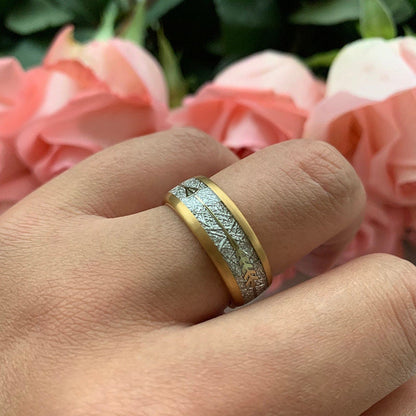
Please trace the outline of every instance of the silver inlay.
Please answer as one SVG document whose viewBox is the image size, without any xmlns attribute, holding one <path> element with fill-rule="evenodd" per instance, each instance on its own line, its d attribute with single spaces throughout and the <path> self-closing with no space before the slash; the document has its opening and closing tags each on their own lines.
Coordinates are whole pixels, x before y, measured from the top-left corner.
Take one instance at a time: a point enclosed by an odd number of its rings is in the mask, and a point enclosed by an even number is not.
<svg viewBox="0 0 416 416">
<path fill-rule="evenodd" d="M 268 287 L 268 282 L 267 277 L 261 262 L 257 254 L 248 238 L 239 224 L 228 209 L 212 189 L 198 179 L 193 178 L 184 182 L 170 191 L 174 195 L 184 203 L 200 223 L 216 246 L 231 270 L 241 291 L 245 303 L 250 302 Z M 256 271 L 253 278 L 252 270 Z M 248 270 L 248 265 L 251 265 L 250 270 Z"/>
</svg>

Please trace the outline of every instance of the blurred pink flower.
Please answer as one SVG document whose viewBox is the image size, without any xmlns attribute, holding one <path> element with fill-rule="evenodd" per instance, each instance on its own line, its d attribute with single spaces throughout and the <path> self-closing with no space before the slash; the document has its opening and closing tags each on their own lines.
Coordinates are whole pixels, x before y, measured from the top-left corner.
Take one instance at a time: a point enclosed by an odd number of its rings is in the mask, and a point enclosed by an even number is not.
<svg viewBox="0 0 416 416">
<path fill-rule="evenodd" d="M 292 56 L 276 52 L 266 51 L 246 58 L 228 67 L 211 82 L 205 85 L 193 96 L 185 99 L 183 108 L 173 111 L 171 118 L 172 123 L 176 125 L 196 127 L 208 133 L 242 157 L 267 146 L 290 139 L 301 137 L 305 121 L 310 111 L 323 96 L 324 84 L 316 79 L 302 63 Z"/>
<path fill-rule="evenodd" d="M 377 39 L 360 40 L 344 48 L 332 65 L 328 79 L 326 97 L 314 109 L 305 127 L 304 137 L 327 141 L 335 146 L 352 163 L 362 180 L 369 195 L 369 199 L 366 218 L 356 240 L 350 247 L 348 258 L 371 252 L 388 252 L 398 254 L 400 250 L 399 243 L 404 234 L 405 226 L 406 209 L 414 209 L 416 205 L 416 94 L 416 40 L 412 36 L 388 41 Z"/>
<path fill-rule="evenodd" d="M 273 277 L 272 283 L 271 284 L 262 295 L 262 297 L 268 297 L 273 295 L 279 292 L 283 283 L 296 277 L 296 272 L 297 274 L 296 268 L 292 266 L 283 272 Z"/>
<path fill-rule="evenodd" d="M 406 224 L 407 228 L 406 229 L 405 240 L 411 244 L 416 247 L 416 208 L 412 208 L 414 209 L 409 209 L 407 212 L 407 219 Z"/>
<path fill-rule="evenodd" d="M 16 201 L 22 198 L 36 188 L 39 184 L 31 172 L 18 156 L 15 145 L 15 137 L 21 126 L 32 116 L 40 102 L 39 89 L 36 85 L 32 86 L 18 62 L 14 59 L 10 58 L 4 58 L 0 60 L 0 116 L 0 214 L 8 208 Z M 42 80 L 39 80 L 39 84 L 42 84 Z"/>
<path fill-rule="evenodd" d="M 394 207 L 384 205 L 369 198 L 367 203 L 364 220 L 353 241 L 347 247 L 337 263 L 341 264 L 358 257 L 364 255 L 378 252 L 383 253 L 389 253 L 403 258 L 403 246 L 404 232 L 406 216 L 405 209 Z"/>
<path fill-rule="evenodd" d="M 25 73 L 15 60 L 5 59 L 0 67 L 0 153 L 0 173 L 7 169 L 8 174 L 0 174 L 0 202 L 8 200 L 16 201 L 36 187 L 39 183 L 43 183 L 92 154 L 121 141 L 167 128 L 167 89 L 162 71 L 156 60 L 145 50 L 127 41 L 114 39 L 104 42 L 93 41 L 85 45 L 77 44 L 72 38 L 73 27 L 67 27 L 57 36 L 42 65 Z M 30 177 L 32 186 L 23 187 L 22 182 L 15 181 L 23 175 Z M 8 182 L 5 187 L 2 181 Z"/>
<path fill-rule="evenodd" d="M 358 41 L 344 48 L 334 63 L 329 74 L 326 97 L 314 110 L 306 125 L 304 136 L 329 141 L 342 152 L 353 164 L 368 190 L 386 203 L 411 207 L 416 207 L 416 118 L 416 39 L 408 37 L 387 41 L 376 39 L 370 39 Z"/>
</svg>

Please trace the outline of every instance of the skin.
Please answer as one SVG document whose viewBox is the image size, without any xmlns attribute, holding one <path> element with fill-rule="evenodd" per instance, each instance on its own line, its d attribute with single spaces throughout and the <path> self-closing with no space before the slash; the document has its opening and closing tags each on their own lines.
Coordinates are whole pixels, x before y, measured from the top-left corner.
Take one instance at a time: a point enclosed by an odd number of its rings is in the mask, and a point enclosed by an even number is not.
<svg viewBox="0 0 416 416">
<path fill-rule="evenodd" d="M 128 141 L 98 153 L 38 189 L 0 217 L 0 416 L 192 416 L 328 415 L 411 416 L 416 408 L 416 269 L 410 262 L 387 255 L 370 255 L 325 272 L 358 228 L 365 203 L 365 191 L 351 166 L 334 148 L 322 142 L 295 140 L 269 147 L 239 162 L 232 153 L 201 132 L 190 129 L 178 129 Z M 317 276 L 301 284 L 230 313 L 222 314 L 231 299 L 218 273 L 185 224 L 168 206 L 161 206 L 165 193 L 184 179 L 200 174 L 211 177 L 233 199 L 255 230 L 269 258 L 275 275 L 297 262 L 301 269 Z"/>
</svg>

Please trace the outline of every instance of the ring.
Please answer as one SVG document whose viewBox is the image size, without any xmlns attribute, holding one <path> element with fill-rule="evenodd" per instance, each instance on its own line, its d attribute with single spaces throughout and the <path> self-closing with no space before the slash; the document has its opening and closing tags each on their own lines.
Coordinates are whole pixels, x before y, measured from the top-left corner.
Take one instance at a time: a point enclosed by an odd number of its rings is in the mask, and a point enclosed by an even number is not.
<svg viewBox="0 0 416 416">
<path fill-rule="evenodd" d="M 168 192 L 164 202 L 176 212 L 191 230 L 216 267 L 229 291 L 232 299 L 231 307 L 239 306 L 251 301 L 261 294 L 271 283 L 272 278 L 270 265 L 266 254 L 253 230 L 244 216 L 227 194 L 211 180 L 202 176 L 196 176 L 185 181 Z"/>
</svg>

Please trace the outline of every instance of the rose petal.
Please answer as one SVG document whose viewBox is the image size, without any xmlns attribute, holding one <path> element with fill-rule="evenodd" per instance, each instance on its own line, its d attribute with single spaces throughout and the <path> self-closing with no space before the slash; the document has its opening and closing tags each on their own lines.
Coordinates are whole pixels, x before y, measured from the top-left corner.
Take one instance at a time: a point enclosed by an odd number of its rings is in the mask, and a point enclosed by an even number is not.
<svg viewBox="0 0 416 416">
<path fill-rule="evenodd" d="M 7 107 L 12 106 L 16 96 L 19 92 L 23 85 L 24 81 L 24 72 L 22 68 L 17 60 L 13 58 L 0 58 L 0 85 L 2 85 L 0 92 L 0 111 L 4 110 L 3 106 Z"/>
<path fill-rule="evenodd" d="M 404 234 L 405 220 L 405 215 L 403 209 L 386 206 L 375 200 L 370 197 L 367 204 L 364 221 L 354 239 L 349 245 L 339 260 L 339 264 L 344 263 L 354 258 L 373 253 L 387 253 L 402 257 L 403 255 L 403 248 L 402 241 Z"/>
<path fill-rule="evenodd" d="M 255 54 L 236 63 L 231 65 L 215 78 L 214 84 L 223 87 L 230 87 L 238 89 L 253 89 L 257 91 L 270 91 L 276 94 L 290 97 L 294 102 L 296 106 L 302 109 L 310 110 L 322 96 L 325 88 L 323 83 L 317 82 L 310 71 L 296 58 L 290 55 L 271 51 L 266 51 Z"/>
<path fill-rule="evenodd" d="M 354 96 L 370 100 L 379 101 L 405 90 L 416 88 L 416 74 L 402 57 L 400 51 L 400 40 L 388 41 L 373 38 L 354 42 L 344 48 L 335 60 L 330 70 L 327 85 L 327 96 L 330 97 L 340 92 L 347 92 Z"/>
<path fill-rule="evenodd" d="M 82 46 L 73 40 L 73 27 L 69 26 L 63 29 L 58 35 L 44 61 L 46 66 L 54 66 L 63 61 L 77 62 L 91 69 L 97 78 L 108 85 L 114 93 L 127 97 L 133 95 L 142 97 L 148 93 L 150 99 L 154 99 L 167 105 L 168 99 L 167 86 L 161 67 L 148 51 L 128 41 L 117 39 L 113 39 L 105 42 L 94 41 Z"/>
</svg>

